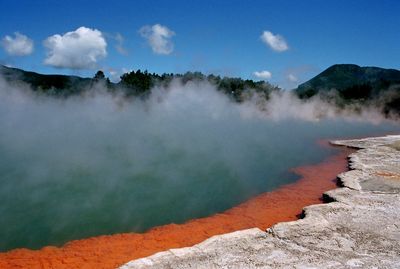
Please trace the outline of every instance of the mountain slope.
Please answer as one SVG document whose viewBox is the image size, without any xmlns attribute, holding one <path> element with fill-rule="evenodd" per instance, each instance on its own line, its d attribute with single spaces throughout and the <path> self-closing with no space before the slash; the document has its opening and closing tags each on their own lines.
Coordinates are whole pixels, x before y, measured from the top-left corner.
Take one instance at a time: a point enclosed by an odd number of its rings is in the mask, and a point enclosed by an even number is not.
<svg viewBox="0 0 400 269">
<path fill-rule="evenodd" d="M 384 91 L 392 90 L 394 88 L 400 89 L 400 71 L 393 69 L 387 69 L 375 67 L 362 67 L 352 64 L 338 64 L 330 67 L 312 79 L 298 86 L 296 93 L 303 98 L 307 98 L 319 93 L 327 92 L 333 89 L 339 92 L 342 97 L 346 99 L 367 99 L 376 97 Z"/>
<path fill-rule="evenodd" d="M 18 83 L 23 82 L 29 84 L 33 90 L 38 91 L 63 95 L 68 95 L 72 94 L 77 93 L 90 86 L 92 82 L 92 78 L 82 78 L 77 76 L 57 75 L 49 75 L 41 74 L 33 72 L 25 71 L 20 69 L 7 67 L 0 65 L 0 73 L 4 79 L 10 83 Z"/>
</svg>

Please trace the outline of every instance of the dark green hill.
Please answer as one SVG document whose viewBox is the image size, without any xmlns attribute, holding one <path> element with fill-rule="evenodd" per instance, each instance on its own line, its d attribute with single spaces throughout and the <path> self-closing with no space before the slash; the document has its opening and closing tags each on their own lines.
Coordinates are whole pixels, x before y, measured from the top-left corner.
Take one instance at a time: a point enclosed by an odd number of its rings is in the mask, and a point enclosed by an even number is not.
<svg viewBox="0 0 400 269">
<path fill-rule="evenodd" d="M 0 73 L 3 77 L 7 81 L 12 84 L 17 84 L 22 82 L 26 83 L 31 86 L 33 90 L 48 93 L 61 95 L 65 96 L 77 93 L 81 91 L 90 86 L 92 82 L 92 78 L 82 78 L 77 76 L 57 75 L 47 75 L 21 70 L 21 69 L 5 67 L 0 65 Z"/>
<path fill-rule="evenodd" d="M 392 114 L 400 115 L 400 71 L 393 69 L 387 69 L 375 67 L 362 67 L 352 64 L 338 64 L 330 67 L 315 77 L 300 85 L 294 90 L 300 98 L 307 99 L 315 95 L 317 95 L 325 100 L 335 104 L 340 107 L 344 107 L 349 105 L 353 106 L 355 105 L 361 108 L 365 106 L 373 106 L 382 109 L 382 112 L 387 115 Z"/>
<path fill-rule="evenodd" d="M 325 92 L 332 90 L 336 90 L 344 99 L 366 99 L 373 98 L 394 87 L 399 87 L 400 83 L 400 71 L 393 69 L 387 69 L 375 67 L 362 67 L 352 64 L 338 64 L 330 67 L 312 79 L 298 86 L 296 91 L 299 96 L 303 98 L 308 98 L 318 93 Z"/>
</svg>

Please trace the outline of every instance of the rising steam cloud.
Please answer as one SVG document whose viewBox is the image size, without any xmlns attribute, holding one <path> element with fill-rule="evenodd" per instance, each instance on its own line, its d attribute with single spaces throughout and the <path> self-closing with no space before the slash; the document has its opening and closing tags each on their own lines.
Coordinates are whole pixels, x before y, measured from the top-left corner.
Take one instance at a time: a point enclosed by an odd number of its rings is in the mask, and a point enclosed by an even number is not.
<svg viewBox="0 0 400 269">
<path fill-rule="evenodd" d="M 142 231 L 156 225 L 184 221 L 190 218 L 203 216 L 224 210 L 258 193 L 270 190 L 293 180 L 287 173 L 289 168 L 320 159 L 325 153 L 314 145 L 316 139 L 370 134 L 374 132 L 395 129 L 391 124 L 372 125 L 368 122 L 384 119 L 372 110 L 356 114 L 351 111 L 341 111 L 317 98 L 305 103 L 287 92 L 272 95 L 270 101 L 255 94 L 248 101 L 238 104 L 206 82 L 182 84 L 178 79 L 167 88 L 155 87 L 148 99 L 127 99 L 117 94 L 109 94 L 100 82 L 81 96 L 57 98 L 35 94 L 27 85 L 12 86 L 0 79 L 0 196 L 3 202 L 0 208 L 0 250 L 24 246 L 34 248 L 49 244 L 60 244 L 69 240 L 101 234 L 129 231 Z"/>
</svg>

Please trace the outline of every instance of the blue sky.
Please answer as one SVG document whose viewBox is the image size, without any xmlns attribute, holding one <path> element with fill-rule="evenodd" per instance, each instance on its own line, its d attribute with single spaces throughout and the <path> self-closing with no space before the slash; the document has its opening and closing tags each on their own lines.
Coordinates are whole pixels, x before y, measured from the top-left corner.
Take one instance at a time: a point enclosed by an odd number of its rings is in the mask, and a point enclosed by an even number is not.
<svg viewBox="0 0 400 269">
<path fill-rule="evenodd" d="M 375 66 L 400 69 L 400 1 L 337 0 L 333 1 L 312 0 L 302 1 L 247 1 L 243 0 L 217 1 L 60 1 L 18 1 L 0 0 L 0 35 L 2 47 L 0 51 L 0 63 L 44 73 L 58 73 L 91 76 L 100 68 L 109 76 L 117 77 L 126 70 L 139 69 L 157 73 L 195 71 L 255 79 L 265 79 L 275 84 L 290 88 L 310 78 L 334 63 L 353 63 L 364 66 Z M 264 32 L 269 32 L 269 43 L 261 38 Z M 70 40 L 64 35 L 71 31 Z M 16 36 L 15 32 L 20 33 L 20 39 Z"/>
</svg>

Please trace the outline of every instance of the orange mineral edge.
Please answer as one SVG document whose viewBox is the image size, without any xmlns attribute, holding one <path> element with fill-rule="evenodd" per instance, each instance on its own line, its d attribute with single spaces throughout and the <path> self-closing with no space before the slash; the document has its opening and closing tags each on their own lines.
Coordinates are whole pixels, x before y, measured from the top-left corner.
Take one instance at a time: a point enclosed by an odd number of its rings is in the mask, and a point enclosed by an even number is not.
<svg viewBox="0 0 400 269">
<path fill-rule="evenodd" d="M 257 227 L 263 230 L 279 222 L 296 220 L 304 207 L 308 205 L 321 203 L 321 193 L 336 187 L 336 175 L 347 170 L 347 156 L 355 150 L 341 147 L 339 153 L 326 159 L 318 164 L 297 167 L 291 170 L 302 177 L 294 183 L 285 185 L 273 191 L 264 193 L 224 212 L 207 217 L 191 220 L 182 224 L 171 224 L 153 228 L 144 233 L 128 233 L 98 236 L 86 239 L 72 241 L 61 247 L 48 246 L 39 250 L 17 249 L 6 252 L 0 254 L 0 268 L 5 269 L 27 268 L 32 269 L 69 269 L 73 268 L 94 269 L 110 269 L 115 268 L 131 260 L 143 257 L 172 248 L 188 247 L 201 242 L 212 236 L 249 228 Z"/>
</svg>

